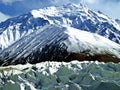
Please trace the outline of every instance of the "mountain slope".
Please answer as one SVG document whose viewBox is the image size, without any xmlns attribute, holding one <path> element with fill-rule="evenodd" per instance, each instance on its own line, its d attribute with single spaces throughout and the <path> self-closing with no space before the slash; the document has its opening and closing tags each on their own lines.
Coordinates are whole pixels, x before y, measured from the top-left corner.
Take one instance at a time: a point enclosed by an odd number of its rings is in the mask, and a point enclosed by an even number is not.
<svg viewBox="0 0 120 90">
<path fill-rule="evenodd" d="M 45 18 L 46 21 L 47 19 L 50 23 L 54 24 L 52 23 L 59 24 L 64 25 L 64 24 L 78 29 L 88 31 L 94 33 L 96 33 L 105 37 L 109 39 L 118 43 L 119 43 L 120 36 L 119 38 L 120 31 L 120 27 L 115 21 L 111 19 L 107 16 L 100 12 L 94 12 L 89 9 L 81 4 L 77 5 L 73 4 L 69 4 L 61 7 L 50 7 L 46 8 L 43 10 L 44 9 L 35 10 L 31 11 L 32 15 L 36 18 L 41 17 Z"/>
<path fill-rule="evenodd" d="M 78 5 L 73 4 L 69 4 L 59 7 L 50 7 L 42 9 L 37 10 L 33 10 L 30 12 L 26 14 L 22 15 L 19 16 L 11 19 L 9 19 L 4 22 L 0 23 L 0 47 L 2 50 L 6 48 L 21 38 L 27 35 L 28 35 L 38 29 L 39 29 L 47 24 L 55 24 L 66 25 L 82 30 L 88 31 L 93 33 L 97 33 L 109 39 L 118 43 L 120 43 L 119 38 L 120 40 L 120 26 L 114 21 L 105 15 L 100 12 L 94 12 L 90 10 L 86 7 L 80 4 Z"/>
<path fill-rule="evenodd" d="M 9 19 L 4 22 L 0 23 L 0 48 L 3 49 L 14 43 L 16 41 L 20 39 L 20 38 L 30 34 L 31 33 L 35 30 L 40 28 L 40 27 L 45 25 L 45 24 L 49 23 L 49 22 L 41 18 L 33 19 L 32 15 L 30 13 L 20 16 L 10 19 Z"/>
<path fill-rule="evenodd" d="M 103 37 L 96 34 L 80 30 L 70 27 L 66 26 L 54 25 L 47 25 L 42 28 L 35 31 L 29 35 L 22 38 L 7 48 L 2 51 L 0 55 L 1 57 L 1 64 L 6 65 L 11 64 L 24 63 L 28 62 L 31 63 L 35 63 L 43 61 L 50 60 L 55 61 L 53 60 L 62 61 L 68 61 L 76 59 L 81 60 L 98 60 L 102 61 L 106 60 L 108 63 L 108 61 L 119 62 L 120 60 L 117 58 L 120 58 L 120 45 L 117 44 Z M 73 55 L 78 53 L 77 57 L 76 56 L 70 56 Z M 102 54 L 104 56 L 103 59 L 101 59 Z M 97 54 L 97 58 L 96 56 Z M 100 58 L 98 58 L 99 56 Z M 106 57 L 108 58 L 105 58 Z"/>
</svg>

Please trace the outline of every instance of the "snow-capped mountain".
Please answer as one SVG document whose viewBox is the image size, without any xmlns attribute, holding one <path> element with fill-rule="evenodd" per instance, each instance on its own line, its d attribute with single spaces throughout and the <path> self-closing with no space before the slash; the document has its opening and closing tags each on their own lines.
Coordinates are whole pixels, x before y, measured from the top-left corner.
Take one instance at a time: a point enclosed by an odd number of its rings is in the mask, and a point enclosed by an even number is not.
<svg viewBox="0 0 120 90">
<path fill-rule="evenodd" d="M 33 10 L 27 14 L 21 15 L 17 17 L 9 19 L 4 22 L 0 23 L 0 82 L 0 90 L 60 90 L 120 90 L 120 44 L 120 25 L 116 22 L 105 15 L 101 12 L 94 12 L 90 10 L 86 7 L 80 4 L 79 5 L 69 4 L 64 6 L 56 7 L 54 6 L 42 9 L 37 10 Z M 23 65 L 15 65 L 17 64 L 25 64 Z"/>
<path fill-rule="evenodd" d="M 0 48 L 2 49 L 6 48 L 18 40 L 22 37 L 28 35 L 34 31 L 41 28 L 43 26 L 47 24 L 55 24 L 66 25 L 82 30 L 88 31 L 93 33 L 97 33 L 109 39 L 118 43 L 120 43 L 119 38 L 120 40 L 120 27 L 116 22 L 100 12 L 94 12 L 89 9 L 86 7 L 80 4 L 78 5 L 73 4 L 63 5 L 65 6 L 56 7 L 54 6 L 42 9 L 37 10 L 33 10 L 30 12 L 26 14 L 22 15 L 19 16 L 11 19 L 9 19 L 4 22 L 0 23 Z"/>
<path fill-rule="evenodd" d="M 1 57 L 1 64 L 6 65 L 10 64 L 25 63 L 29 62 L 30 63 L 35 63 L 49 60 L 49 61 L 53 60 L 52 61 L 58 60 L 56 61 L 69 61 L 77 59 L 78 60 L 96 60 L 108 62 L 108 61 L 119 62 L 120 60 L 120 59 L 117 58 L 120 58 L 120 45 L 112 41 L 97 34 L 84 31 L 70 27 L 66 26 L 54 25 L 47 25 L 42 28 L 37 30 L 15 42 L 15 43 L 10 46 L 2 51 L 0 55 Z M 103 54 L 103 59 L 102 57 Z"/>
<path fill-rule="evenodd" d="M 23 63 L 35 63 L 48 60 L 67 61 L 76 60 L 76 59 L 81 61 L 86 60 L 95 60 L 107 62 L 110 61 L 116 62 L 120 62 L 120 47 L 119 43 L 120 31 L 120 26 L 114 21 L 100 12 L 94 12 L 90 10 L 86 7 L 80 4 L 78 5 L 73 4 L 69 4 L 59 7 L 50 7 L 42 9 L 36 10 L 32 10 L 32 11 L 28 13 L 8 20 L 4 22 L 0 23 L 0 44 L 1 48 L 0 55 L 0 63 L 1 65 L 5 65 Z"/>
</svg>

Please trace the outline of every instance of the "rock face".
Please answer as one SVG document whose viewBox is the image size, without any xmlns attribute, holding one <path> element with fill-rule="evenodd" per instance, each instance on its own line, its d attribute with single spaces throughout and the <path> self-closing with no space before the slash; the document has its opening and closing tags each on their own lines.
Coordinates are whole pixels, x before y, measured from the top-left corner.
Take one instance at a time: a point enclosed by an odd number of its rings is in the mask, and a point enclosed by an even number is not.
<svg viewBox="0 0 120 90">
<path fill-rule="evenodd" d="M 55 89 L 62 90 L 60 89 L 67 90 L 120 90 L 120 64 L 109 63 L 105 64 L 106 63 L 92 62 L 85 62 L 73 61 L 68 63 L 62 62 L 44 62 L 32 65 L 30 64 L 22 65 L 10 66 L 4 67 L 0 67 L 0 90 L 9 90 L 7 89 L 14 90 L 57 90 Z"/>
</svg>

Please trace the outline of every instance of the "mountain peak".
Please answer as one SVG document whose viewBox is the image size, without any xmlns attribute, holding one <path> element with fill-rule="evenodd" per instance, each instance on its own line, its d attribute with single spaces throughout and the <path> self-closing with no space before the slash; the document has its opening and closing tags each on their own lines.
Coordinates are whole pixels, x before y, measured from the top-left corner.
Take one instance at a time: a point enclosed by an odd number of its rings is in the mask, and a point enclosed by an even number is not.
<svg viewBox="0 0 120 90">
<path fill-rule="evenodd" d="M 51 45 L 50 43 L 48 47 L 48 43 L 54 42 L 52 44 L 58 43 L 59 39 L 60 40 L 64 41 L 67 37 L 67 45 L 63 46 L 65 45 L 63 44 L 62 48 L 60 43 L 60 47 L 55 45 L 55 49 L 59 51 L 58 48 L 59 48 L 62 49 L 64 47 L 69 46 L 72 48 L 69 48 L 70 52 L 74 50 L 76 54 L 77 52 L 75 51 L 81 49 L 85 49 L 84 53 L 88 52 L 93 51 L 99 55 L 98 51 L 107 53 L 106 52 L 110 55 L 107 55 L 107 59 L 104 57 L 106 60 L 109 59 L 111 60 L 110 57 L 115 56 L 119 58 L 119 51 L 120 35 L 120 26 L 113 20 L 107 16 L 100 12 L 95 12 L 89 9 L 81 4 L 67 4 L 69 5 L 65 5 L 58 7 L 53 6 L 42 9 L 34 10 L 26 14 L 13 18 L 9 19 L 2 23 L 0 23 L 0 49 L 1 47 L 0 55 L 6 60 L 10 59 L 11 61 L 11 58 L 16 60 L 25 58 L 23 59 L 29 60 L 29 55 L 38 54 L 41 49 L 44 51 L 47 48 L 48 51 L 49 49 L 48 48 L 53 48 L 54 51 L 54 44 L 53 47 L 50 47 Z M 81 32 L 83 31 L 87 31 L 89 33 L 88 34 Z M 113 41 L 119 44 L 113 44 L 112 40 Z M 102 37 L 107 38 L 102 40 L 101 36 Z M 95 41 L 96 43 L 95 45 L 94 42 L 91 42 L 89 41 Z M 79 32 L 79 35 L 76 33 L 75 32 Z M 103 51 L 99 51 L 99 49 L 102 50 L 103 48 Z M 82 55 L 81 54 L 79 55 L 78 53 L 78 57 Z M 101 35 L 99 36 L 95 35 L 97 34 Z M 91 39 L 87 38 L 85 37 L 90 37 Z M 93 55 L 91 57 L 93 60 Z M 110 40 L 112 41 L 110 43 L 109 39 Z M 94 57 L 95 60 L 97 58 L 95 57 Z M 105 40 L 106 42 L 102 42 Z M 103 47 L 101 46 L 99 45 L 103 45 Z M 98 55 L 98 57 L 102 57 L 100 56 Z M 73 58 L 71 59 L 75 59 L 77 58 Z M 113 53 L 111 52 L 116 51 Z M 59 37 L 63 36 L 62 37 L 62 38 Z M 89 39 L 88 40 L 88 41 L 85 40 Z M 83 35 L 80 34 L 82 33 Z M 79 48 L 75 48 L 76 47 L 77 47 Z M 115 51 L 114 49 L 115 46 Z M 25 53 L 28 52 L 30 53 Z M 112 58 L 113 61 L 113 57 Z"/>
<path fill-rule="evenodd" d="M 119 33 L 120 35 L 120 26 L 113 20 L 108 17 L 102 13 L 100 13 L 94 12 L 89 9 L 83 5 L 81 4 L 68 4 L 66 5 L 65 5 L 57 7 L 53 6 L 49 7 L 43 9 L 33 10 L 30 12 L 26 14 L 6 20 L 5 22 L 0 23 L 0 48 L 2 49 L 6 48 L 10 45 L 14 43 L 14 42 L 18 40 L 22 37 L 27 35 L 47 24 L 52 24 L 65 25 L 69 26 L 82 30 L 88 31 L 94 33 L 96 33 L 105 37 L 115 42 L 120 43 L 119 38 L 120 38 Z"/>
<path fill-rule="evenodd" d="M 80 11 L 88 12 L 88 8 L 84 6 L 81 4 L 73 4 L 69 3 L 69 4 L 58 7 L 53 6 L 44 8 L 45 9 L 32 10 L 31 13 L 34 17 L 44 17 L 41 15 L 48 16 L 61 16 L 62 14 L 69 13 L 76 13 Z"/>
</svg>

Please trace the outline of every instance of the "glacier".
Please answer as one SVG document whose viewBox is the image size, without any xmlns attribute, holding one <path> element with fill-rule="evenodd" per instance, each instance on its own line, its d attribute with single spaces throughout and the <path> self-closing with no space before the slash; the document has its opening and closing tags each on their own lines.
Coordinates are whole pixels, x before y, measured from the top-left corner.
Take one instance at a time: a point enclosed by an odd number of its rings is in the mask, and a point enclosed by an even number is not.
<svg viewBox="0 0 120 90">
<path fill-rule="evenodd" d="M 62 62 L 53 62 L 45 61 L 47 62 L 43 62 L 35 64 L 18 65 L 12 66 L 0 67 L 0 90 L 120 90 L 120 64 L 110 63 L 104 64 L 106 63 L 101 62 L 100 64 L 98 61 L 92 62 L 94 61 L 89 62 L 87 61 L 81 62 L 77 61 L 73 61 L 68 63 Z"/>
</svg>

